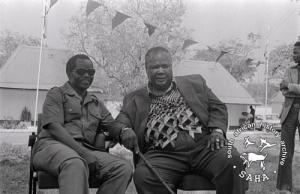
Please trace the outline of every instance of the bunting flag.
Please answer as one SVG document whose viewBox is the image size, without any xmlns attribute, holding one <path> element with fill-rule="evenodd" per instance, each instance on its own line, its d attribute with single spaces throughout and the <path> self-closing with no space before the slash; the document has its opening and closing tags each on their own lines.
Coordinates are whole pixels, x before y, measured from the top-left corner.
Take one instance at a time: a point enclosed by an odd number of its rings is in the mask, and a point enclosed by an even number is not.
<svg viewBox="0 0 300 194">
<path fill-rule="evenodd" d="M 147 27 L 149 36 L 151 36 L 154 32 L 156 28 L 156 27 L 148 23 L 144 22 L 145 26 Z"/>
<path fill-rule="evenodd" d="M 58 0 L 50 0 L 50 5 L 49 9 L 55 4 Z"/>
<path fill-rule="evenodd" d="M 274 75 L 276 72 L 281 66 L 282 65 L 277 65 L 279 66 L 274 67 L 272 71 L 272 75 Z"/>
<path fill-rule="evenodd" d="M 184 49 L 194 44 L 197 44 L 199 42 L 190 39 L 186 39 L 183 44 L 182 49 Z"/>
<path fill-rule="evenodd" d="M 100 6 L 100 3 L 97 2 L 92 0 L 88 0 L 86 8 L 86 16 L 88 17 L 90 13 L 94 11 L 94 10 Z"/>
<path fill-rule="evenodd" d="M 222 56 L 223 56 L 229 52 L 227 51 L 223 51 L 223 49 L 218 57 L 217 56 L 216 62 L 218 62 Z"/>
<path fill-rule="evenodd" d="M 247 66 L 250 65 L 253 60 L 252 58 L 247 58 L 245 62 L 245 63 Z"/>
<path fill-rule="evenodd" d="M 119 25 L 126 20 L 126 19 L 131 18 L 131 17 L 122 13 L 117 11 L 116 14 L 112 20 L 112 29 L 113 29 Z"/>
<path fill-rule="evenodd" d="M 257 68 L 260 64 L 264 64 L 263 63 L 262 61 L 258 61 L 256 65 Z"/>
<path fill-rule="evenodd" d="M 214 52 L 216 50 L 211 47 L 207 45 L 207 47 L 210 52 Z"/>
</svg>

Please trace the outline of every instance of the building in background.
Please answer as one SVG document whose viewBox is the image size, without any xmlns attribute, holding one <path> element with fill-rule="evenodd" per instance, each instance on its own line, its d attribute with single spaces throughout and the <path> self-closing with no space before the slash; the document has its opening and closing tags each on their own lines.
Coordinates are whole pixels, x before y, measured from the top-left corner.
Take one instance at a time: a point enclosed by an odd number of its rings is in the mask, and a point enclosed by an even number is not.
<svg viewBox="0 0 300 194">
<path fill-rule="evenodd" d="M 0 70 L 0 120 L 20 120 L 22 110 L 27 107 L 32 116 L 32 120 L 34 119 L 35 99 L 36 95 L 37 79 L 39 57 L 40 47 L 25 46 L 23 45 L 18 47 L 2 68 Z M 73 55 L 70 51 L 58 49 L 45 48 L 43 48 L 41 69 L 38 105 L 38 113 L 40 113 L 48 90 L 55 86 L 59 86 L 63 84 L 68 80 L 65 69 L 67 60 Z M 90 91 L 99 96 L 102 90 L 94 85 L 91 86 Z M 101 82 L 99 76 L 95 76 L 95 80 L 93 84 Z"/>
<path fill-rule="evenodd" d="M 242 112 L 249 112 L 250 105 L 254 106 L 259 105 L 250 95 L 235 79 L 221 64 L 214 62 L 202 61 L 190 60 L 186 60 L 179 64 L 174 66 L 174 75 L 178 75 L 199 74 L 203 76 L 209 86 L 219 99 L 225 103 L 228 109 L 229 119 L 229 128 L 234 128 L 239 126 L 239 119 L 242 115 L 241 116 Z"/>
<path fill-rule="evenodd" d="M 284 101 L 284 97 L 281 92 L 280 90 L 271 100 L 270 105 L 272 108 L 272 113 L 275 113 L 280 114 L 282 107 L 282 105 Z"/>
</svg>

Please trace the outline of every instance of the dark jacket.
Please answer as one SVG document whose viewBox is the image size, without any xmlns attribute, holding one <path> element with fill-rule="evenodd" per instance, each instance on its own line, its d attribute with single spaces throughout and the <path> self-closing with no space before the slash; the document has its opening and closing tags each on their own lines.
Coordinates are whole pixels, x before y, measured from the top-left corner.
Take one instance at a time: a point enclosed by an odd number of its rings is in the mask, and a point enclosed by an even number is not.
<svg viewBox="0 0 300 194">
<path fill-rule="evenodd" d="M 280 115 L 281 123 L 283 124 L 287 117 L 290 109 L 295 99 L 296 98 L 300 98 L 300 86 L 298 83 L 298 70 L 297 66 L 293 66 L 287 69 L 283 78 L 283 81 L 289 83 L 288 90 L 289 92 L 283 96 L 285 96 L 285 101 L 284 101 Z"/>
<path fill-rule="evenodd" d="M 227 109 L 224 103 L 220 101 L 212 91 L 207 86 L 205 81 L 202 76 L 198 75 L 190 75 L 186 76 L 180 76 L 175 78 L 176 84 L 179 90 L 186 102 L 193 111 L 201 121 L 203 125 L 203 130 L 208 130 L 212 128 L 220 128 L 226 133 L 228 122 L 228 118 Z M 144 134 L 150 108 L 151 100 L 146 86 L 129 94 L 124 97 L 123 106 L 116 120 L 120 128 L 125 127 L 131 127 L 135 132 L 137 134 L 139 146 L 142 153 L 146 152 L 145 151 L 145 143 Z"/>
</svg>

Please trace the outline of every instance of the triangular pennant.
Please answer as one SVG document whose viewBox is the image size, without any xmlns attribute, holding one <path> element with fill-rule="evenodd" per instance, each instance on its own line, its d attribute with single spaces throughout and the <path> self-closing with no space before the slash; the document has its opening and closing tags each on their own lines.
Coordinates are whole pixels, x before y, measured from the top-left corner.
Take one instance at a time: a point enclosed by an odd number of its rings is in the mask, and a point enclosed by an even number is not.
<svg viewBox="0 0 300 194">
<path fill-rule="evenodd" d="M 273 76 L 276 72 L 281 66 L 282 65 L 279 65 L 273 68 L 275 69 L 272 70 L 272 74 Z"/>
<path fill-rule="evenodd" d="M 154 32 L 156 28 L 156 27 L 148 23 L 144 22 L 144 23 L 146 26 L 147 27 L 149 36 L 151 36 Z"/>
<path fill-rule="evenodd" d="M 196 44 L 199 42 L 190 39 L 186 39 L 183 44 L 182 49 L 184 49 L 190 46 L 191 45 Z"/>
<path fill-rule="evenodd" d="M 210 52 L 214 52 L 216 50 L 211 47 L 207 45 L 207 47 Z"/>
<path fill-rule="evenodd" d="M 94 10 L 100 6 L 100 3 L 97 2 L 92 0 L 88 0 L 86 8 L 86 16 L 88 17 L 90 13 L 94 11 Z"/>
<path fill-rule="evenodd" d="M 247 58 L 245 62 L 246 65 L 250 65 L 253 60 L 252 58 Z"/>
<path fill-rule="evenodd" d="M 258 61 L 256 65 L 257 68 L 260 64 L 264 64 L 263 63 L 262 61 Z"/>
<path fill-rule="evenodd" d="M 55 4 L 58 0 L 50 0 L 50 5 L 49 9 Z"/>
<path fill-rule="evenodd" d="M 127 19 L 131 17 L 127 15 L 117 11 L 116 14 L 112 20 L 112 29 L 113 29 L 119 25 Z"/>
<path fill-rule="evenodd" d="M 223 56 L 229 52 L 227 51 L 223 51 L 223 49 L 218 57 L 217 56 L 216 62 L 218 62 L 222 56 Z"/>
</svg>

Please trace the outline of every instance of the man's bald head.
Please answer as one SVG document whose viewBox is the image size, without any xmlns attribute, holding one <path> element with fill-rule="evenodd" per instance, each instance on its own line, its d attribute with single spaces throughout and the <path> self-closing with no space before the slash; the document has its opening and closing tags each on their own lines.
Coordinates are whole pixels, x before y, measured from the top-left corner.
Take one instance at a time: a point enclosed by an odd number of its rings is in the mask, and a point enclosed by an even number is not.
<svg viewBox="0 0 300 194">
<path fill-rule="evenodd" d="M 145 57 L 145 62 L 146 72 L 148 77 L 149 83 L 152 87 L 154 89 L 158 91 L 163 91 L 167 90 L 170 86 L 172 81 L 173 76 L 172 67 L 172 60 L 170 52 L 166 49 L 162 47 L 154 47 L 150 49 L 149 49 Z"/>
<path fill-rule="evenodd" d="M 151 62 L 156 59 L 154 58 L 158 55 L 164 55 L 172 64 L 172 58 L 170 53 L 166 48 L 162 47 L 152 47 L 152 48 L 148 50 L 145 56 L 145 65 L 147 70 L 147 64 L 151 63 Z"/>
</svg>

